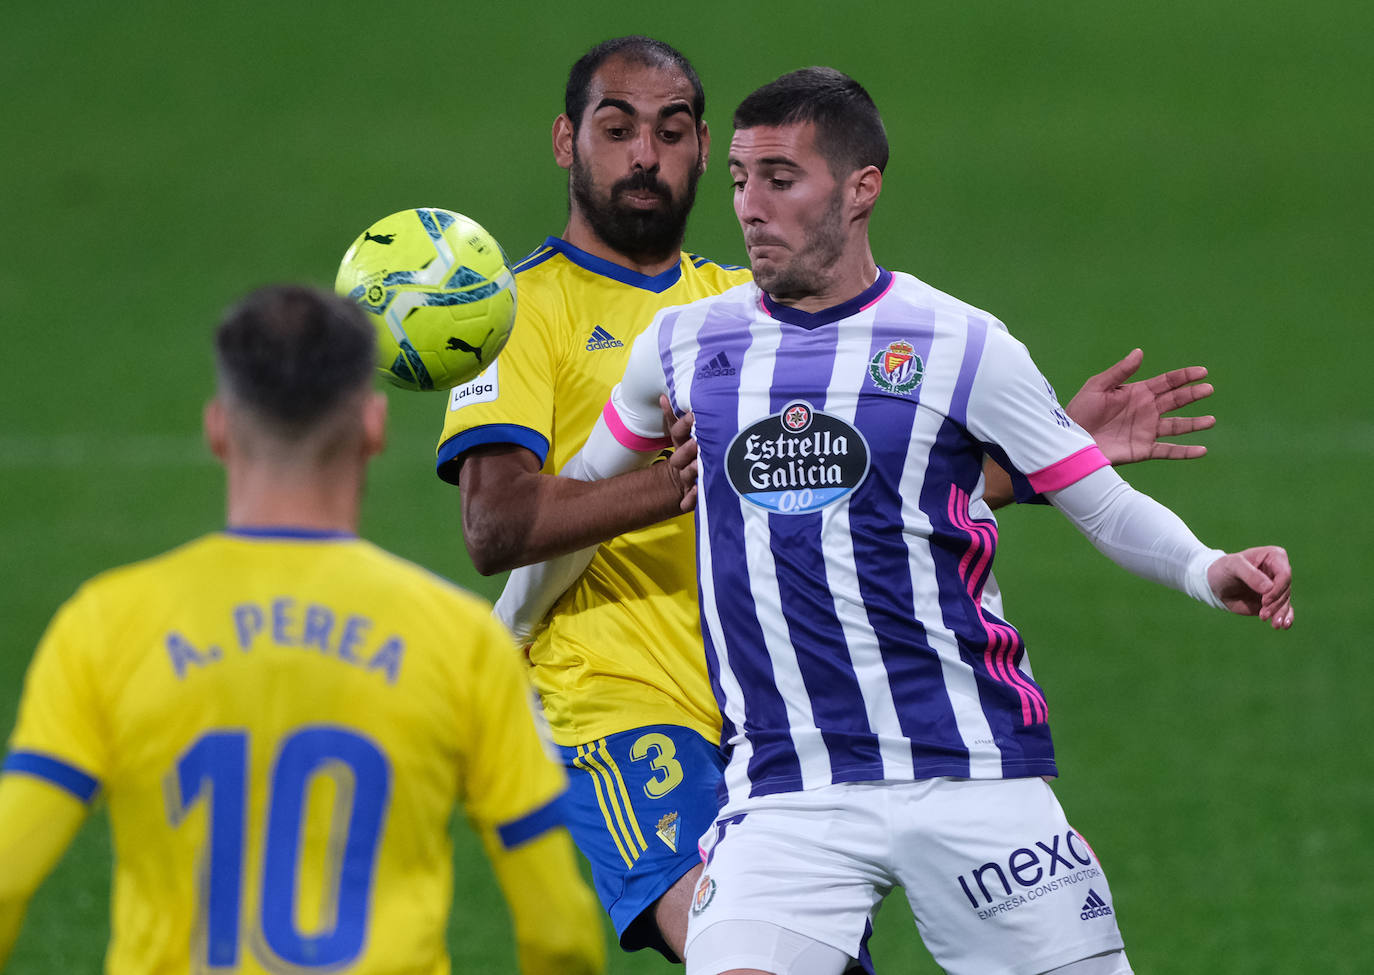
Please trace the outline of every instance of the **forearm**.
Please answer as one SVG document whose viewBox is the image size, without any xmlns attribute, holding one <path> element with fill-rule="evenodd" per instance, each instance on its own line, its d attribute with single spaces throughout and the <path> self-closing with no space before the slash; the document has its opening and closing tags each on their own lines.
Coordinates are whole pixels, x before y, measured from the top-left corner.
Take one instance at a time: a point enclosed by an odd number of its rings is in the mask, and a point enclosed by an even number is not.
<svg viewBox="0 0 1374 975">
<path fill-rule="evenodd" d="M 596 482 L 530 473 L 501 483 L 483 483 L 481 465 L 469 463 L 464 468 L 463 492 L 481 495 L 481 505 L 464 504 L 464 529 L 470 553 L 482 574 L 490 574 L 545 560 L 591 546 L 680 513 L 681 495 L 663 463 Z"/>
<path fill-rule="evenodd" d="M 591 892 L 582 881 L 570 837 L 561 826 L 507 851 L 497 838 L 485 832 L 483 837 L 495 874 L 511 912 L 520 967 L 522 975 L 587 975 L 602 971 L 606 955 L 598 906 Z"/>
<path fill-rule="evenodd" d="M 1207 581 L 1207 568 L 1225 553 L 1203 545 L 1174 512 L 1132 488 L 1109 468 L 1104 468 L 1061 490 L 1046 493 L 1047 498 L 1104 554 L 1130 572 L 1186 593 L 1201 602 L 1220 608 L 1221 604 Z"/>
</svg>

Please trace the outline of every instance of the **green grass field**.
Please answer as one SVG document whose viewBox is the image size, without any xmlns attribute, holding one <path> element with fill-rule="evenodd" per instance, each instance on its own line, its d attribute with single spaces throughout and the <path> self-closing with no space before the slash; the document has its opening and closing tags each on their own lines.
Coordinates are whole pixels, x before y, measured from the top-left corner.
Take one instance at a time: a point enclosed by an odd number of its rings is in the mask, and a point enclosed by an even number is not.
<svg viewBox="0 0 1374 975">
<path fill-rule="evenodd" d="M 711 0 L 660 13 L 614 5 L 361 4 L 192 6 L 157 0 L 117 5 L 79 1 L 8 9 L 0 47 L 6 149 L 0 162 L 0 313 L 15 354 L 0 392 L 0 729 L 10 728 L 26 661 L 50 614 L 83 578 L 220 525 L 221 477 L 199 441 L 199 410 L 210 388 L 209 331 L 221 309 L 251 286 L 283 278 L 329 284 L 344 248 L 374 218 L 416 204 L 456 208 L 483 222 L 516 258 L 564 226 L 566 188 L 548 147 L 568 65 L 595 40 L 646 31 L 682 47 L 702 72 L 717 149 L 688 237 L 690 248 L 728 262 L 742 259 L 723 163 L 733 105 L 752 88 L 798 65 L 831 63 L 864 81 L 885 113 L 894 153 L 873 229 L 877 258 L 992 311 L 1026 342 L 1062 394 L 1138 344 L 1151 370 L 1198 362 L 1211 367 L 1218 423 L 1204 461 L 1130 469 L 1130 480 L 1180 511 L 1203 539 L 1221 546 L 1285 543 L 1297 570 L 1297 627 L 1287 635 L 1219 615 L 1111 568 L 1049 509 L 1007 512 L 998 576 L 1052 703 L 1066 809 L 1106 862 L 1132 959 L 1139 973 L 1359 973 L 1374 964 L 1374 745 L 1366 726 L 1374 705 L 1371 517 L 1362 500 L 1374 477 L 1373 344 L 1366 333 L 1374 300 L 1374 127 L 1368 71 L 1374 13 L 1356 2 L 950 3 L 792 4 L 765 10 Z M 473 574 L 460 541 L 457 492 L 432 475 L 442 397 L 395 393 L 392 446 L 373 471 L 363 532 L 491 597 L 500 583 Z M 26 975 L 97 971 L 108 930 L 109 849 L 98 814 L 35 901 L 9 970 Z M 458 888 L 451 941 L 458 973 L 513 971 L 507 916 L 474 841 L 459 825 Z M 883 972 L 934 972 L 897 898 L 879 916 L 875 953 Z M 612 973 L 670 971 L 657 957 L 612 954 Z"/>
</svg>

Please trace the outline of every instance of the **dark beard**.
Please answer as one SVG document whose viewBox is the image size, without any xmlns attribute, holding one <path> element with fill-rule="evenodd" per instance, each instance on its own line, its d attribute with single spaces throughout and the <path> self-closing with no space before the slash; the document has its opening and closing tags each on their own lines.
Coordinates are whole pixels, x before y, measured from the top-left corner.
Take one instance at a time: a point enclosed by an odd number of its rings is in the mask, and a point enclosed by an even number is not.
<svg viewBox="0 0 1374 975">
<path fill-rule="evenodd" d="M 641 170 L 613 184 L 606 202 L 596 198 L 590 174 L 576 154 L 570 172 L 570 190 L 580 210 L 597 237 L 611 249 L 636 262 L 649 263 L 668 259 L 680 251 L 688 218 L 694 202 L 699 173 L 693 171 L 681 199 L 675 199 L 670 189 L 652 172 Z M 620 205 L 617 201 L 619 194 L 636 190 L 650 190 L 663 197 L 664 207 L 647 211 Z"/>
</svg>

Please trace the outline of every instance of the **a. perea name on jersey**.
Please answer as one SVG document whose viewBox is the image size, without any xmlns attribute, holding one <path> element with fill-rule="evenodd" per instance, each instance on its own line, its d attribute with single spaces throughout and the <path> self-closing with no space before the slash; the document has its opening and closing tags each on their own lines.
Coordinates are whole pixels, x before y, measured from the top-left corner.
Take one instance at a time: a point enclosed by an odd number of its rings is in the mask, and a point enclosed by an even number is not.
<svg viewBox="0 0 1374 975">
<path fill-rule="evenodd" d="M 403 660 L 404 641 L 396 634 L 378 635 L 370 618 L 356 614 L 341 614 L 326 606 L 316 603 L 302 604 L 292 597 L 282 596 L 264 603 L 250 602 L 240 603 L 232 608 L 229 621 L 233 637 L 224 643 L 194 642 L 179 632 L 169 632 L 165 638 L 165 646 L 176 677 L 182 681 L 192 668 L 208 667 L 224 659 L 229 651 L 247 653 L 262 649 L 277 648 L 313 653 L 384 676 L 388 684 L 396 683 Z"/>
<path fill-rule="evenodd" d="M 838 417 L 814 410 L 810 404 L 800 400 L 788 404 L 778 413 L 757 421 L 736 435 L 726 451 L 726 473 L 731 486 L 746 501 L 780 514 L 802 514 L 815 511 L 842 499 L 862 483 L 869 469 L 870 451 L 860 431 Z"/>
</svg>

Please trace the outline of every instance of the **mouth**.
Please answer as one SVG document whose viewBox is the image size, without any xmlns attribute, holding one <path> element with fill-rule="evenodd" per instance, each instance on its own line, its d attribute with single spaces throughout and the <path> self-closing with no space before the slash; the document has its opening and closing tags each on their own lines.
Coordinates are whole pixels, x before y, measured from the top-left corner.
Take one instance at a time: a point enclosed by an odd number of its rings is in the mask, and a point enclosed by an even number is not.
<svg viewBox="0 0 1374 975">
<path fill-rule="evenodd" d="M 664 205 L 666 201 L 664 196 L 656 191 L 645 189 L 630 189 L 621 191 L 617 194 L 619 199 L 631 207 L 637 209 L 656 209 Z"/>
</svg>

